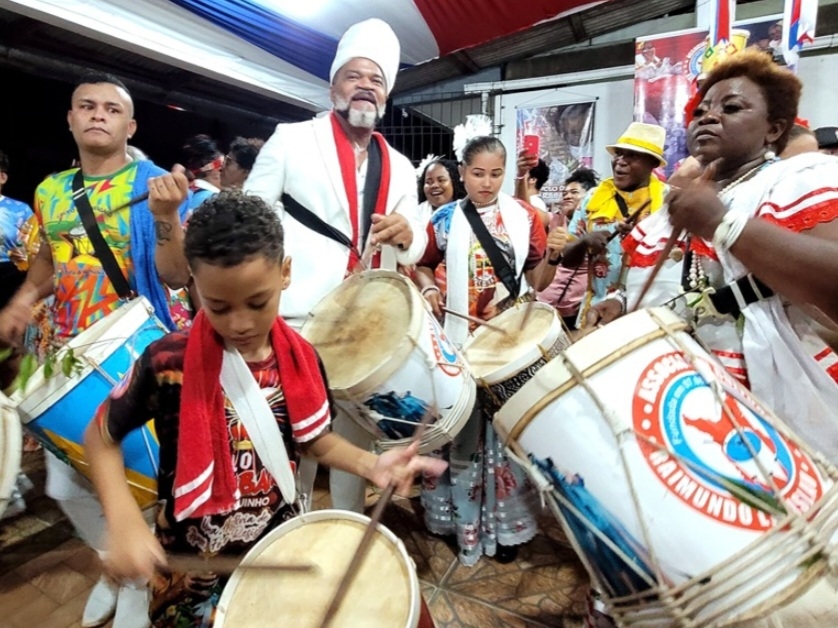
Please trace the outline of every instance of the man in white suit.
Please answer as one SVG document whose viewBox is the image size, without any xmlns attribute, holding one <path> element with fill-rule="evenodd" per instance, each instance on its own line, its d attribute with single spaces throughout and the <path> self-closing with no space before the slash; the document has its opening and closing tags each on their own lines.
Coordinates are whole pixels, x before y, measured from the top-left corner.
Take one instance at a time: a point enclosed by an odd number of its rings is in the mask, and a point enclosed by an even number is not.
<svg viewBox="0 0 838 628">
<path fill-rule="evenodd" d="M 280 124 L 261 150 L 243 189 L 280 208 L 285 230 L 286 253 L 292 258 L 292 281 L 281 301 L 280 314 L 298 330 L 313 307 L 339 284 L 358 264 L 358 254 L 371 258 L 371 267 L 396 270 L 396 264 L 411 265 L 423 254 L 427 239 L 417 204 L 415 171 L 409 160 L 391 147 L 374 129 L 381 118 L 399 66 L 399 42 L 389 25 L 379 19 L 370 19 L 351 26 L 340 40 L 330 73 L 332 110 L 329 114 L 303 123 Z M 362 512 L 364 505 L 364 484 L 358 477 L 332 470 L 330 488 L 334 507 Z M 334 422 L 334 430 L 361 446 L 369 446 L 371 437 L 346 416 L 339 415 Z M 311 494 L 316 466 L 307 468 L 305 460 L 301 472 L 304 490 Z"/>
</svg>

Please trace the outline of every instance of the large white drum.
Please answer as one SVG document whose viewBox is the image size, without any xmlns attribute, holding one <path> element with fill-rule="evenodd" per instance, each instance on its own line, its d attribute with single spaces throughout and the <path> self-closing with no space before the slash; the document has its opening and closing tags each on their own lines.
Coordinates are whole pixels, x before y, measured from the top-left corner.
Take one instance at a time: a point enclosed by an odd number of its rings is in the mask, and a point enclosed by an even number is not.
<svg viewBox="0 0 838 628">
<path fill-rule="evenodd" d="M 651 309 L 628 315 L 585 337 L 543 367 L 498 411 L 493 425 L 513 450 L 531 459 L 528 470 L 550 490 L 550 502 L 604 598 L 610 614 L 626 627 L 774 625 L 758 623 L 772 613 L 790 612 L 807 601 L 806 593 L 825 573 L 838 523 L 838 489 L 831 476 L 834 472 L 716 362 L 689 334 L 687 324 L 667 309 Z M 838 599 L 833 591 L 812 613 L 821 623 L 775 624 L 801 626 L 838 625 Z"/>
<path fill-rule="evenodd" d="M 14 490 L 21 463 L 22 441 L 22 433 L 20 420 L 13 404 L 4 394 L 0 393 L 0 515 L 4 512 L 9 503 L 12 494 Z"/>
<path fill-rule="evenodd" d="M 271 532 L 251 549 L 225 586 L 216 611 L 215 628 L 261 628 L 265 626 L 293 626 L 297 628 L 318 628 L 370 520 L 363 515 L 341 510 L 323 510 L 305 514 L 286 522 Z M 433 626 L 423 605 L 415 568 L 401 541 L 384 526 L 379 525 L 368 553 L 332 623 L 334 627 L 395 628 L 420 628 Z M 246 568 L 261 563 L 312 564 L 317 568 L 309 573 L 285 572 Z"/>
<path fill-rule="evenodd" d="M 467 421 L 475 402 L 475 384 L 461 354 L 446 337 L 421 295 L 405 277 L 394 272 L 375 270 L 354 275 L 325 297 L 308 317 L 301 330 L 302 335 L 315 346 L 325 366 L 330 389 L 337 405 L 377 439 L 378 446 L 383 449 L 409 444 L 418 423 L 427 411 L 438 413 L 438 418 L 425 432 L 420 442 L 420 452 L 432 451 L 450 442 Z"/>
</svg>

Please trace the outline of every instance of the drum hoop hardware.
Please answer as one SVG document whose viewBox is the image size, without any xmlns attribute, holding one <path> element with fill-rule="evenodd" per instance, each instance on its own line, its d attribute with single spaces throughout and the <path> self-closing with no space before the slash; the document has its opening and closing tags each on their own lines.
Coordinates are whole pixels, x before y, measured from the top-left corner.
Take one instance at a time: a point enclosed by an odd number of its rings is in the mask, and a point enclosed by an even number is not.
<svg viewBox="0 0 838 628">
<path fill-rule="evenodd" d="M 114 388 L 119 382 L 116 380 L 99 365 L 100 364 L 88 356 L 83 354 L 79 357 L 83 361 L 94 370 L 101 376 Z"/>
<path fill-rule="evenodd" d="M 627 355 L 643 347 L 651 341 L 659 339 L 665 335 L 663 331 L 658 329 L 628 343 L 619 349 L 584 369 L 581 374 L 585 377 L 591 377 Z M 509 438 L 517 440 L 530 423 L 544 408 L 577 385 L 572 377 L 565 382 L 545 395 L 526 412 L 522 416 L 509 433 Z M 687 323 L 683 323 L 684 329 L 688 328 Z"/>
</svg>

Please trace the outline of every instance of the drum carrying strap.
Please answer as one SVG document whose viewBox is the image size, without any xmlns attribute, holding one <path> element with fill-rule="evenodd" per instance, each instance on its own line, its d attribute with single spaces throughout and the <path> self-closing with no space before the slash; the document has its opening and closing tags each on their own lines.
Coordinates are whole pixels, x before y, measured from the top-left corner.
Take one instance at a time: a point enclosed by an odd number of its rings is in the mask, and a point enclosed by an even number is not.
<svg viewBox="0 0 838 628">
<path fill-rule="evenodd" d="M 118 296 L 123 299 L 128 299 L 134 296 L 127 279 L 119 266 L 111 249 L 105 240 L 98 225 L 84 185 L 84 177 L 80 168 L 74 176 L 72 185 L 73 189 L 72 197 L 86 233 L 91 242 L 95 253 Z"/>
<path fill-rule="evenodd" d="M 220 377 L 220 382 L 237 415 L 244 426 L 262 463 L 277 483 L 285 503 L 294 508 L 297 498 L 297 493 L 295 479 L 283 440 L 273 412 L 241 354 L 234 348 L 224 347 Z"/>
<path fill-rule="evenodd" d="M 506 257 L 502 253 L 495 240 L 489 232 L 472 201 L 466 198 L 460 205 L 476 237 L 491 263 L 495 273 L 509 292 L 510 296 L 513 301 L 518 298 L 520 291 L 520 277 L 516 277 L 515 272 Z"/>
</svg>

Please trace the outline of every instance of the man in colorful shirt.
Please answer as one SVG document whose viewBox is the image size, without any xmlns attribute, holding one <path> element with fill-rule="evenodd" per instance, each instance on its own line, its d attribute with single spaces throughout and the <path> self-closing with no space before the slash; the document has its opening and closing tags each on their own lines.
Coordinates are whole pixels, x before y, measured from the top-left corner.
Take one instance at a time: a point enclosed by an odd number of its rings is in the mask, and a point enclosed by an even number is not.
<svg viewBox="0 0 838 628">
<path fill-rule="evenodd" d="M 22 240 L 23 227 L 32 215 L 32 209 L 25 203 L 10 198 L 2 194 L 2 189 L 8 180 L 9 160 L 6 154 L 0 151 L 0 308 L 5 306 L 25 279 L 25 274 L 19 270 L 16 264 L 25 258 L 25 246 Z"/>
<path fill-rule="evenodd" d="M 661 209 L 669 187 L 657 178 L 653 172 L 656 168 L 667 165 L 663 157 L 666 134 L 665 129 L 657 125 L 633 122 L 614 145 L 606 147 L 612 157 L 612 177 L 604 180 L 586 196 L 568 227 L 571 242 L 565 250 L 562 265 L 573 269 L 585 262 L 587 253 L 589 286 L 579 313 L 578 326 L 585 327 L 588 310 L 605 298 L 607 293 L 619 287 L 621 280 L 623 249 L 619 238 L 609 238 L 617 229 L 622 231 L 627 223 L 635 224 L 647 215 Z"/>
<path fill-rule="evenodd" d="M 169 174 L 148 161 L 134 161 L 128 154 L 127 143 L 137 130 L 130 93 L 118 78 L 105 74 L 89 74 L 81 78 L 72 95 L 68 123 L 79 151 L 84 190 L 103 237 L 133 292 L 146 297 L 155 307 L 156 316 L 171 329 L 174 325 L 169 311 L 167 287 L 180 288 L 186 284 L 190 276 L 183 250 L 182 220 L 185 215 L 188 184 L 182 169 Z M 82 225 L 73 196 L 74 180 L 80 169 L 72 169 L 48 177 L 36 190 L 35 212 L 44 242 L 30 266 L 25 282 L 0 314 L 0 340 L 19 345 L 36 302 L 50 295 L 55 296 L 51 316 L 57 342 L 66 342 L 116 310 L 122 302 L 102 265 Z M 101 507 L 84 479 L 53 455 L 47 454 L 47 494 L 56 499 L 79 533 L 92 547 L 102 550 L 104 529 Z M 95 585 L 84 611 L 82 626 L 95 626 L 106 622 L 116 612 L 113 628 L 144 628 L 149 624 L 137 610 L 146 608 L 146 587 L 117 586 L 103 578 Z M 128 201 L 148 193 L 148 200 L 128 206 Z"/>
</svg>

